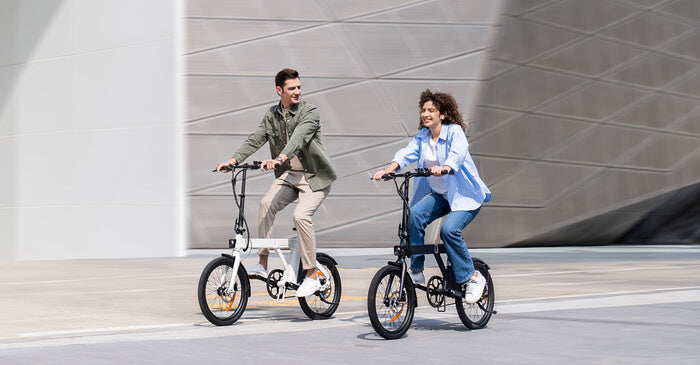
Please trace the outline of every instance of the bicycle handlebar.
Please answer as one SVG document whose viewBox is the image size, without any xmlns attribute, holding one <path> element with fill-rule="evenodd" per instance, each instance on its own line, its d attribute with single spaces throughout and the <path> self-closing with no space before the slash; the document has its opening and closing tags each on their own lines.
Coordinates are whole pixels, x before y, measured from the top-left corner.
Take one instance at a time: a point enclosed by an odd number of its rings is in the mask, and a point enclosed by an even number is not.
<svg viewBox="0 0 700 365">
<path fill-rule="evenodd" d="M 230 172 L 237 169 L 247 169 L 254 170 L 259 169 L 262 163 L 261 161 L 253 161 L 252 164 L 248 164 L 248 163 L 240 165 L 239 164 L 235 165 L 233 165 L 229 164 L 222 167 L 221 170 L 223 172 Z M 217 172 L 217 169 L 215 169 L 211 172 Z"/>
<path fill-rule="evenodd" d="M 415 170 L 402 173 L 389 173 L 382 176 L 382 180 L 389 180 L 394 179 L 398 177 L 404 177 L 408 178 L 413 177 L 425 177 L 433 175 L 430 169 L 424 168 L 419 168 Z M 452 174 L 455 172 L 452 170 L 449 171 L 444 168 L 441 172 L 442 175 Z"/>
</svg>

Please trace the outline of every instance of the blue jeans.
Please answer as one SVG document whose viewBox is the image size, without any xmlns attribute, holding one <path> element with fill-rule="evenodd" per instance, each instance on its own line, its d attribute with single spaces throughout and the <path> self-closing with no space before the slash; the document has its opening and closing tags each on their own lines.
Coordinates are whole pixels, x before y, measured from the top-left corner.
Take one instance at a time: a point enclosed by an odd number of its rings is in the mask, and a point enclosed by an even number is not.
<svg viewBox="0 0 700 365">
<path fill-rule="evenodd" d="M 432 193 L 424 197 L 410 209 L 410 245 L 424 245 L 425 228 L 433 221 L 443 216 L 447 215 L 440 229 L 440 237 L 446 247 L 447 255 L 451 263 L 457 284 L 467 280 L 474 274 L 475 270 L 473 263 L 468 251 L 467 246 L 462 237 L 462 232 L 466 225 L 471 222 L 478 213 L 480 208 L 469 211 L 451 211 L 448 201 L 438 194 Z M 424 255 L 412 255 L 411 270 L 416 271 L 423 271 L 425 259 Z"/>
</svg>

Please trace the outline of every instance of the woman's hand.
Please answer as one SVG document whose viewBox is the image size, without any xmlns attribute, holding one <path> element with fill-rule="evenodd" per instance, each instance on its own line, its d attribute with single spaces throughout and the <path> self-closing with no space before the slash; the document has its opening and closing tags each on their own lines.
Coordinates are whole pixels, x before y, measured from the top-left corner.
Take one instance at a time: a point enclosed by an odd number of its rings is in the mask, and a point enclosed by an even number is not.
<svg viewBox="0 0 700 365">
<path fill-rule="evenodd" d="M 430 168 L 431 173 L 435 176 L 444 176 L 443 171 L 446 171 L 446 175 L 447 173 L 448 175 L 451 170 L 451 167 L 446 165 L 442 166 L 434 166 Z"/>
<path fill-rule="evenodd" d="M 391 162 L 389 166 L 386 169 L 377 171 L 373 176 L 372 179 L 375 180 L 381 180 L 384 175 L 391 173 L 395 171 L 400 167 L 398 163 L 394 162 Z"/>
<path fill-rule="evenodd" d="M 388 170 L 379 170 L 373 175 L 372 179 L 375 180 L 381 180 L 383 176 L 390 172 L 386 171 Z"/>
</svg>

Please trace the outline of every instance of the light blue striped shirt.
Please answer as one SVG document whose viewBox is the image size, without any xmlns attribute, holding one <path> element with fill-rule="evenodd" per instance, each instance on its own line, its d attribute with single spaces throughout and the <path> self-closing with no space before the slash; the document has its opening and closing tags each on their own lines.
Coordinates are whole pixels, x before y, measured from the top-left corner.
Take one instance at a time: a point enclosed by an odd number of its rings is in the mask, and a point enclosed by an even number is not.
<svg viewBox="0 0 700 365">
<path fill-rule="evenodd" d="M 441 166 L 450 166 L 454 173 L 444 176 L 447 188 L 447 199 L 452 211 L 467 211 L 477 209 L 485 202 L 489 201 L 491 197 L 491 192 L 479 176 L 475 165 L 468 151 L 469 145 L 465 134 L 460 125 L 454 124 L 443 124 L 437 143 L 438 161 Z M 409 144 L 394 155 L 393 162 L 399 163 L 399 170 L 417 161 L 417 168 L 425 168 L 423 151 L 427 150 L 431 136 L 428 128 L 423 128 Z M 426 195 L 432 192 L 427 177 L 417 177 L 414 182 L 413 195 L 410 205 L 415 204 Z"/>
</svg>

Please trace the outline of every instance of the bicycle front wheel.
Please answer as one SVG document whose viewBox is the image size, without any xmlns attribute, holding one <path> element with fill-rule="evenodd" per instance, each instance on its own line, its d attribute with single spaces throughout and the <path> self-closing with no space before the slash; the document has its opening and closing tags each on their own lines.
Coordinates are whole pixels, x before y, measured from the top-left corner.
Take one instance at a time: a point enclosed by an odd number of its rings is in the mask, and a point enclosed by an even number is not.
<svg viewBox="0 0 700 365">
<path fill-rule="evenodd" d="M 208 321 L 215 325 L 220 326 L 230 325 L 237 321 L 243 313 L 246 307 L 250 290 L 250 285 L 244 268 L 240 265 L 237 273 L 233 273 L 233 260 L 225 257 L 219 257 L 210 262 L 203 271 L 200 277 L 198 288 L 198 300 L 201 311 Z M 234 281 L 232 287 L 230 284 L 232 280 Z"/>
<path fill-rule="evenodd" d="M 406 275 L 403 286 L 401 288 L 401 270 L 398 266 L 389 265 L 380 269 L 373 278 L 370 284 L 368 295 L 368 312 L 371 323 L 376 332 L 381 336 L 387 339 L 396 339 L 402 337 L 408 329 L 412 321 L 415 309 L 415 291 L 410 278 Z"/>
<path fill-rule="evenodd" d="M 339 272 L 332 260 L 323 256 L 318 256 L 317 260 L 321 266 L 325 269 L 324 271 L 330 273 L 328 277 L 323 274 L 322 270 L 317 270 L 317 274 L 322 287 L 319 291 L 306 297 L 298 298 L 300 306 L 305 314 L 312 319 L 326 319 L 331 317 L 338 308 L 341 296 L 342 287 Z"/>
<path fill-rule="evenodd" d="M 459 317 L 464 325 L 471 329 L 479 329 L 485 327 L 491 317 L 494 305 L 495 297 L 495 292 L 493 282 L 488 270 L 481 262 L 474 262 L 475 268 L 487 281 L 485 288 L 480 299 L 475 304 L 468 304 L 460 297 L 455 298 L 456 306 Z"/>
</svg>

